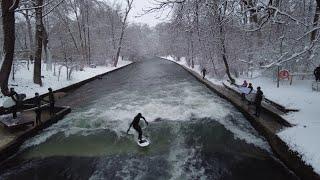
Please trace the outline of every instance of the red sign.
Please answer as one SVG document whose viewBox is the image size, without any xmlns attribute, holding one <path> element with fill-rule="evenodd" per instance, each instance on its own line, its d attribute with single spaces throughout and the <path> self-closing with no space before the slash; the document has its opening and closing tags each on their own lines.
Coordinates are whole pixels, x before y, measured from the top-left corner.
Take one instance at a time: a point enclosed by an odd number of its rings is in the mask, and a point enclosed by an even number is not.
<svg viewBox="0 0 320 180">
<path fill-rule="evenodd" d="M 278 75 L 280 79 L 289 79 L 289 77 L 290 75 L 288 70 L 282 70 L 278 73 L 280 74 Z"/>
</svg>

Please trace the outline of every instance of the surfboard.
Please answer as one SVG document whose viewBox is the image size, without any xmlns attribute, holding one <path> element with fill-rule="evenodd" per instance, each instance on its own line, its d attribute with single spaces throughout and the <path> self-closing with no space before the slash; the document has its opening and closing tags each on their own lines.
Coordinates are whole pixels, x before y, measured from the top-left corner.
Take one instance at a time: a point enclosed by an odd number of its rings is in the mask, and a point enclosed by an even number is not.
<svg viewBox="0 0 320 180">
<path fill-rule="evenodd" d="M 136 138 L 136 143 L 137 141 L 138 146 L 142 147 L 146 147 L 150 145 L 150 141 L 145 137 L 143 135 L 142 140 L 143 141 L 145 142 L 141 143 L 140 144 L 139 139 Z"/>
</svg>

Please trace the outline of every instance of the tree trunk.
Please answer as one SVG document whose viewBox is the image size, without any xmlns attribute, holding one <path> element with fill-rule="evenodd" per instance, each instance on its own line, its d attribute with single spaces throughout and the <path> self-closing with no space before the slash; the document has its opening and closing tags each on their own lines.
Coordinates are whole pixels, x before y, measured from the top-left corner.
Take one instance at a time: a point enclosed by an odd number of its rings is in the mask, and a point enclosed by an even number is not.
<svg viewBox="0 0 320 180">
<path fill-rule="evenodd" d="M 43 29 L 42 12 L 43 0 L 36 0 L 36 6 L 41 8 L 37 8 L 36 11 L 36 35 L 35 33 L 36 41 L 36 50 L 35 54 L 34 71 L 33 80 L 35 84 L 40 84 L 38 85 L 42 86 L 41 73 L 41 59 L 42 53 L 43 35 Z"/>
<path fill-rule="evenodd" d="M 87 48 L 88 52 L 88 63 L 90 66 L 91 62 L 91 49 L 90 34 L 90 29 L 89 20 L 90 20 L 89 18 L 90 14 L 88 1 L 87 0 L 86 9 L 86 21 L 87 25 L 86 23 L 87 27 L 87 41 L 88 41 L 87 43 L 88 47 L 87 46 L 88 50 Z"/>
<path fill-rule="evenodd" d="M 248 0 L 248 8 L 252 10 L 249 11 L 250 14 L 249 15 L 250 19 L 250 23 L 256 23 L 258 22 L 258 18 L 256 9 L 253 8 L 256 8 L 256 4 L 255 4 L 256 2 L 252 0 Z"/>
<path fill-rule="evenodd" d="M 226 73 L 228 77 L 231 82 L 231 83 L 235 83 L 235 80 L 231 75 L 228 62 L 227 59 L 226 54 L 225 39 L 223 29 L 221 22 L 221 21 L 219 22 L 220 26 L 219 24 L 220 32 L 220 38 L 222 49 L 222 58 L 226 69 Z"/>
<path fill-rule="evenodd" d="M 17 7 L 19 2 L 18 0 L 14 1 L 15 3 L 16 4 L 12 4 L 12 0 L 2 0 L 1 4 L 2 12 L 3 34 L 4 39 L 3 46 L 3 60 L 0 72 L 0 81 L 1 91 L 3 95 L 7 96 L 9 95 L 8 84 L 8 80 L 10 75 L 10 71 L 11 71 L 14 54 L 15 44 L 15 20 L 14 11 Z"/>
<path fill-rule="evenodd" d="M 133 0 L 127 0 L 127 7 L 124 18 L 122 24 L 121 32 L 119 41 L 116 55 L 114 61 L 114 67 L 117 67 L 118 62 L 122 46 L 123 37 L 125 32 L 127 19 L 129 14 L 132 7 Z"/>
<path fill-rule="evenodd" d="M 44 57 L 46 64 L 46 70 L 48 71 L 52 71 L 52 59 L 50 51 L 48 47 L 48 32 L 47 34 L 46 27 L 45 29 L 43 25 L 43 43 Z"/>
<path fill-rule="evenodd" d="M 122 27 L 120 38 L 116 54 L 114 61 L 114 67 L 117 67 L 118 62 L 121 50 L 122 43 L 125 29 L 125 23 Z"/>
<path fill-rule="evenodd" d="M 29 71 L 29 61 L 32 61 L 33 60 L 34 50 L 34 43 L 33 39 L 32 30 L 31 21 L 29 16 L 29 12 L 27 9 L 24 16 L 25 17 L 27 28 L 28 37 L 29 41 L 29 53 L 28 68 Z"/>
<path fill-rule="evenodd" d="M 86 25 L 87 27 L 86 20 L 86 16 L 87 16 L 85 8 L 86 5 L 84 0 L 81 0 L 79 4 L 79 10 L 81 19 L 80 23 L 81 21 L 81 30 L 83 34 L 82 39 L 83 37 L 83 49 L 84 57 L 85 59 L 84 64 L 89 64 L 88 55 L 88 51 L 87 36 L 87 32 L 86 32 L 87 30 Z"/>
<path fill-rule="evenodd" d="M 320 0 L 316 0 L 317 6 L 316 5 L 316 10 L 313 21 L 313 27 L 317 27 L 318 26 L 318 22 L 320 14 Z M 317 31 L 318 30 L 313 30 L 315 31 L 312 31 L 310 40 L 311 42 L 311 43 L 316 39 Z"/>
<path fill-rule="evenodd" d="M 81 51 L 82 61 L 81 68 L 83 67 L 86 61 L 85 53 L 86 49 L 85 50 L 85 45 L 82 34 L 82 25 L 81 20 L 79 16 L 80 16 L 81 16 L 81 12 L 80 11 L 80 15 L 79 15 L 77 4 L 76 6 L 75 2 L 73 3 L 71 2 L 73 1 L 69 0 L 71 5 L 72 3 L 73 5 L 72 8 L 76 18 L 77 25 L 80 43 Z M 82 3 L 82 2 L 83 1 L 79 2 Z M 80 8 L 81 10 L 81 7 Z"/>
</svg>

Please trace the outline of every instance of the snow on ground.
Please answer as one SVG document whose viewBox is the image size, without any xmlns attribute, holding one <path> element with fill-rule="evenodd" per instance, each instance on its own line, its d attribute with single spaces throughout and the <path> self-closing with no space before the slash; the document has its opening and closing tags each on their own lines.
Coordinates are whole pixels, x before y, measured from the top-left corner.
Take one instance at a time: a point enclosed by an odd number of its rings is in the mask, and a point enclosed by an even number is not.
<svg viewBox="0 0 320 180">
<path fill-rule="evenodd" d="M 15 80 L 12 80 L 12 77 L 10 77 L 9 82 L 9 87 L 13 87 L 17 93 L 25 93 L 28 99 L 35 96 L 33 95 L 37 92 L 41 94 L 47 93 L 50 86 L 54 90 L 60 89 L 68 86 L 82 81 L 90 78 L 110 71 L 118 68 L 122 67 L 131 63 L 130 61 L 125 61 L 119 60 L 118 67 L 114 67 L 98 66 L 95 68 L 85 67 L 83 71 L 76 71 L 72 72 L 71 80 L 66 80 L 66 69 L 62 67 L 61 74 L 58 81 L 58 74 L 59 68 L 56 69 L 56 76 L 53 76 L 53 71 L 46 71 L 45 64 L 43 64 L 42 71 L 42 76 L 45 76 L 42 79 L 43 83 L 42 87 L 33 83 L 33 67 L 34 66 L 30 65 L 30 70 L 27 70 L 26 66 L 21 66 L 16 73 Z M 0 93 L 0 107 L 2 104 L 7 98 Z"/>
<path fill-rule="evenodd" d="M 248 82 L 252 83 L 254 88 L 260 86 L 266 97 L 288 108 L 299 109 L 299 112 L 293 112 L 283 116 L 288 121 L 296 126 L 289 128 L 287 128 L 278 133 L 278 136 L 288 144 L 290 148 L 300 154 L 305 163 L 313 167 L 316 173 L 320 174 L 320 143 L 317 142 L 320 135 L 320 108 L 320 92 L 312 91 L 312 80 L 293 80 L 293 84 L 290 86 L 288 81 L 282 81 L 278 89 L 275 81 L 269 78 L 261 77 L 252 79 L 246 78 L 240 78 L 236 79 L 238 84 L 242 84 L 243 80 L 247 80 Z M 194 70 L 188 67 L 186 61 L 183 59 L 177 63 L 184 66 L 200 74 L 201 72 L 199 65 L 195 65 Z M 221 85 L 223 81 L 208 77 L 208 80 L 216 84 Z M 172 61 L 176 61 L 170 56 L 164 58 Z"/>
<path fill-rule="evenodd" d="M 320 120 L 319 116 L 320 98 L 320 92 L 312 91 L 312 80 L 293 80 L 293 84 L 290 86 L 288 81 L 282 81 L 278 89 L 276 85 L 276 82 L 271 79 L 260 77 L 252 80 L 248 79 L 246 80 L 252 83 L 254 87 L 261 86 L 265 96 L 270 99 L 288 108 L 299 109 L 299 112 L 292 112 L 283 116 L 285 119 L 296 126 L 289 128 L 287 128 L 278 133 L 278 136 L 288 144 L 291 149 L 299 153 L 307 164 L 311 165 L 318 174 L 320 174 L 320 143 L 317 143 L 320 135 Z M 245 79 L 240 77 L 237 81 L 238 85 Z"/>
</svg>

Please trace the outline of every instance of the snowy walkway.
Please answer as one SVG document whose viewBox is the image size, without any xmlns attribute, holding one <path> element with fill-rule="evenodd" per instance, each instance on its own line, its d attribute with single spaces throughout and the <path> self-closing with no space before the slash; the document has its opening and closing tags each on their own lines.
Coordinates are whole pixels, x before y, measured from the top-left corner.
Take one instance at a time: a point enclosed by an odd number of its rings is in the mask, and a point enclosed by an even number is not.
<svg viewBox="0 0 320 180">
<path fill-rule="evenodd" d="M 287 143 L 292 150 L 298 152 L 302 156 L 302 160 L 308 165 L 312 166 L 316 173 L 320 174 L 320 143 L 317 143 L 320 132 L 320 120 L 319 116 L 320 96 L 320 92 L 313 92 L 311 88 L 311 81 L 306 80 L 304 81 L 294 80 L 292 86 L 289 86 L 289 83 L 282 83 L 278 89 L 274 81 L 266 78 L 259 78 L 246 81 L 253 83 L 254 87 L 261 86 L 265 96 L 270 99 L 289 108 L 298 109 L 300 110 L 297 112 L 291 112 L 282 116 L 289 122 L 295 125 L 294 127 L 286 128 L 276 134 Z M 177 63 L 192 70 L 200 75 L 201 73 L 200 67 L 197 64 L 193 69 L 189 68 L 184 60 Z M 208 80 L 213 83 L 221 86 L 223 82 L 209 77 Z M 244 79 L 236 79 L 238 84 L 242 83 Z M 175 61 L 170 57 L 163 57 L 168 60 Z"/>
<path fill-rule="evenodd" d="M 48 92 L 48 88 L 50 87 L 54 90 L 60 89 L 68 86 L 85 80 L 93 77 L 113 70 L 122 67 L 131 63 L 130 61 L 119 61 L 118 67 L 112 67 L 98 66 L 95 68 L 84 67 L 84 71 L 74 71 L 72 74 L 71 80 L 66 81 L 66 71 L 64 68 L 61 72 L 61 75 L 58 81 L 58 76 L 53 76 L 53 73 L 45 70 L 45 67 L 42 68 L 42 75 L 44 76 L 43 81 L 43 86 L 41 87 L 33 83 L 33 68 L 32 65 L 29 71 L 26 67 L 21 67 L 16 73 L 14 82 L 10 76 L 9 87 L 14 87 L 17 93 L 25 93 L 28 98 L 34 97 L 35 92 L 41 93 L 40 95 Z M 0 93 L 0 107 L 6 98 Z"/>
</svg>

